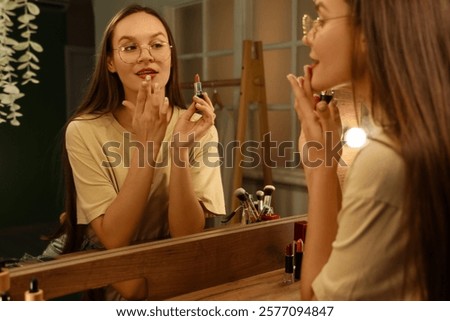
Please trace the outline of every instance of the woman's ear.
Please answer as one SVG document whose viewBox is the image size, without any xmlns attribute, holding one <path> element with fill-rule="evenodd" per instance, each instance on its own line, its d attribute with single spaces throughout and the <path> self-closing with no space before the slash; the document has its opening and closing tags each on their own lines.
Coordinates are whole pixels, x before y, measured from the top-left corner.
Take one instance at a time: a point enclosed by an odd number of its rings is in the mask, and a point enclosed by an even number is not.
<svg viewBox="0 0 450 321">
<path fill-rule="evenodd" d="M 108 56 L 107 59 L 107 63 L 108 71 L 112 72 L 110 73 L 115 73 L 116 71 L 115 65 L 113 60 L 111 56 Z"/>
</svg>

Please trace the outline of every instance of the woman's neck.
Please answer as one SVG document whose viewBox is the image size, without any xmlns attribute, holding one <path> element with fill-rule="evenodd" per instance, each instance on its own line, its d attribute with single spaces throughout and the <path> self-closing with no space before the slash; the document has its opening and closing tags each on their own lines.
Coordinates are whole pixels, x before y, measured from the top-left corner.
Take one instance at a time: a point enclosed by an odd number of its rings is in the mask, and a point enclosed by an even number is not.
<svg viewBox="0 0 450 321">
<path fill-rule="evenodd" d="M 123 128 L 127 130 L 128 132 L 133 133 L 133 125 L 132 127 L 133 116 L 134 110 L 132 110 L 122 105 L 113 112 L 113 114 L 115 118 Z M 171 117 L 173 113 L 173 108 L 170 104 L 169 107 L 167 114 L 167 121 L 170 122 Z"/>
<path fill-rule="evenodd" d="M 133 117 L 132 112 L 131 110 L 122 105 L 113 112 L 113 115 L 115 118 L 123 128 L 132 133 L 133 131 L 132 121 Z"/>
</svg>

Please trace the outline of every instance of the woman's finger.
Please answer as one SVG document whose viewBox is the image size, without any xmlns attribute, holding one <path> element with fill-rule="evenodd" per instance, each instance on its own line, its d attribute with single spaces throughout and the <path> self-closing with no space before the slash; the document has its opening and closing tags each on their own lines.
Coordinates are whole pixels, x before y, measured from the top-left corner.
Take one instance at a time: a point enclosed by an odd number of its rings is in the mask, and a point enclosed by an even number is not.
<svg viewBox="0 0 450 321">
<path fill-rule="evenodd" d="M 214 107 L 211 100 L 210 99 L 207 93 L 208 92 L 203 92 L 203 100 L 205 100 L 208 105 L 213 109 L 214 109 Z"/>
<path fill-rule="evenodd" d="M 312 119 L 315 117 L 314 114 L 315 104 L 317 99 L 312 92 L 312 90 L 310 87 L 310 83 L 305 76 L 297 77 L 291 74 L 292 75 L 288 75 L 288 79 L 291 85 L 295 98 L 295 108 L 299 117 L 300 121 L 305 118 Z"/>
<path fill-rule="evenodd" d="M 290 82 L 291 87 L 294 94 L 295 103 L 294 106 L 300 120 L 300 122 L 303 117 L 303 110 L 302 105 L 299 101 L 306 100 L 306 95 L 305 97 L 304 91 L 302 87 L 302 81 L 303 81 L 301 77 L 297 77 L 293 74 L 289 74 L 287 77 L 289 82 Z"/>
<path fill-rule="evenodd" d="M 159 115 L 160 111 L 161 104 L 164 102 L 164 93 L 161 86 L 160 87 L 159 83 L 154 83 L 151 87 L 151 95 L 149 100 L 148 98 L 149 104 L 148 103 L 149 112 L 154 114 Z"/>
<path fill-rule="evenodd" d="M 338 142 L 341 138 L 341 123 L 338 110 L 336 105 L 336 101 L 332 100 L 328 105 L 325 101 L 318 102 L 316 112 L 319 121 L 322 128 L 323 133 L 332 133 L 333 136 L 331 137 L 333 145 Z"/>
<path fill-rule="evenodd" d="M 149 89 L 151 85 L 151 77 L 147 76 L 145 80 L 142 82 L 140 87 L 138 93 L 136 101 L 136 106 L 135 113 L 138 117 L 143 114 L 145 110 L 145 106 L 149 93 Z"/>
<path fill-rule="evenodd" d="M 314 93 L 311 86 L 312 71 L 310 66 L 308 65 L 306 65 L 303 67 L 304 71 L 304 79 L 303 86 L 306 98 L 308 98 L 311 102 L 313 99 L 313 97 Z"/>
</svg>

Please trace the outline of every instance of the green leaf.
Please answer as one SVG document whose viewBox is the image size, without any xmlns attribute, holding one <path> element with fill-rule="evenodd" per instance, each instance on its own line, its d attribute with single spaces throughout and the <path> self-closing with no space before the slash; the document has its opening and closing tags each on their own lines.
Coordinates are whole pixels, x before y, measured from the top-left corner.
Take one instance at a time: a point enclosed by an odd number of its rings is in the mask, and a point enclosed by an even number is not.
<svg viewBox="0 0 450 321">
<path fill-rule="evenodd" d="M 21 51 L 22 50 L 26 50 L 24 49 L 28 48 L 29 44 L 28 42 L 20 42 L 13 46 L 14 49 L 17 50 Z"/>
<path fill-rule="evenodd" d="M 43 52 L 43 48 L 40 44 L 36 43 L 38 42 L 30 41 L 30 44 L 33 49 L 37 52 Z"/>
<path fill-rule="evenodd" d="M 18 43 L 15 39 L 8 37 L 6 37 L 4 43 L 9 46 L 13 46 L 17 44 Z"/>
<path fill-rule="evenodd" d="M 31 78 L 29 79 L 28 79 L 22 82 L 21 84 L 24 85 L 29 84 L 27 83 L 31 82 L 35 84 L 38 84 L 39 82 L 37 79 Z"/>
<path fill-rule="evenodd" d="M 21 37 L 25 38 L 27 39 L 31 37 L 31 35 L 32 31 L 28 30 L 24 31 L 26 32 L 21 33 Z"/>
<path fill-rule="evenodd" d="M 12 94 L 19 94 L 20 92 L 19 88 L 13 85 L 5 85 L 4 88 L 3 87 L 5 93 Z"/>
<path fill-rule="evenodd" d="M 20 62 L 28 62 L 30 59 L 31 58 L 28 52 L 26 52 L 26 53 L 19 57 L 17 61 Z"/>
<path fill-rule="evenodd" d="M 38 75 L 34 72 L 30 70 L 26 72 L 22 75 L 23 80 L 24 79 L 28 79 L 31 78 L 35 76 L 36 76 Z"/>
<path fill-rule="evenodd" d="M 28 61 L 27 63 L 20 64 L 17 68 L 17 70 L 22 70 L 28 67 L 29 65 Z"/>
<path fill-rule="evenodd" d="M 33 52 L 29 51 L 28 54 L 29 55 L 31 60 L 37 63 L 38 61 L 39 63 L 39 59 L 38 58 Z"/>
<path fill-rule="evenodd" d="M 29 62 L 30 67 L 35 70 L 40 70 L 40 67 L 38 65 L 31 62 Z"/>
<path fill-rule="evenodd" d="M 24 14 L 20 16 L 19 16 L 17 20 L 22 23 L 24 24 L 28 24 L 28 23 L 36 18 L 34 15 L 28 14 Z"/>
<path fill-rule="evenodd" d="M 13 1 L 7 1 L 5 5 L 5 10 L 13 11 L 14 10 L 18 7 L 18 4 Z"/>
<path fill-rule="evenodd" d="M 14 100 L 14 98 L 12 96 L 8 95 L 4 95 L 1 100 L 2 103 L 6 105 L 7 105 L 11 104 Z"/>
<path fill-rule="evenodd" d="M 10 111 L 15 112 L 21 109 L 21 106 L 17 104 L 13 103 L 10 107 Z M 23 115 L 21 114 L 20 114 L 21 116 Z M 18 114 L 17 112 L 16 115 Z"/>
<path fill-rule="evenodd" d="M 11 120 L 10 123 L 11 125 L 16 126 L 20 126 L 20 122 L 16 119 L 15 118 Z"/>
<path fill-rule="evenodd" d="M 5 104 L 5 105 L 9 104 L 9 102 L 11 99 L 12 98 L 8 95 L 4 94 L 0 94 L 0 100 L 1 104 Z"/>
<path fill-rule="evenodd" d="M 30 13 L 34 15 L 35 15 L 35 16 L 40 14 L 40 10 L 38 6 L 35 4 L 31 2 L 28 2 L 27 5 L 27 7 Z"/>
</svg>

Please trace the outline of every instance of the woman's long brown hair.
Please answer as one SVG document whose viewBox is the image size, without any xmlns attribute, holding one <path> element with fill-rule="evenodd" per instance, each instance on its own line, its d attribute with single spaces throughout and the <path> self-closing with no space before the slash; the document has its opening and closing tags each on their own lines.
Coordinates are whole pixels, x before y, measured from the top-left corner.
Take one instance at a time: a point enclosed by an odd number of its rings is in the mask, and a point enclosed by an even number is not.
<svg viewBox="0 0 450 321">
<path fill-rule="evenodd" d="M 81 103 L 75 112 L 68 121 L 65 127 L 76 118 L 84 114 L 94 114 L 100 116 L 112 112 L 121 106 L 122 102 L 125 98 L 122 84 L 117 74 L 109 72 L 107 66 L 107 57 L 112 54 L 112 38 L 117 23 L 129 15 L 140 12 L 144 12 L 157 18 L 161 21 L 165 28 L 167 33 L 169 42 L 172 46 L 171 53 L 171 73 L 165 90 L 165 94 L 173 106 L 177 106 L 181 108 L 186 108 L 181 92 L 179 83 L 177 53 L 174 39 L 170 29 L 166 21 L 154 10 L 150 8 L 138 5 L 131 5 L 124 8 L 113 17 L 106 29 L 103 36 L 98 57 L 94 71 L 85 95 Z M 65 209 L 66 215 L 63 223 L 53 237 L 57 237 L 63 234 L 67 235 L 63 253 L 79 251 L 83 238 L 85 226 L 77 224 L 76 191 L 73 176 L 72 169 L 69 162 L 65 142 L 65 138 L 63 138 L 62 162 L 65 190 Z"/>
<path fill-rule="evenodd" d="M 362 34 L 365 40 L 367 53 L 363 62 L 354 63 L 354 78 L 361 74 L 361 68 L 366 68 L 370 74 L 372 95 L 372 114 L 375 121 L 384 128 L 386 132 L 396 144 L 405 164 L 405 185 L 403 204 L 404 216 L 409 235 L 408 255 L 417 269 L 423 299 L 434 300 L 450 300 L 450 294 L 450 107 L 450 75 L 449 6 L 447 1 L 399 0 L 348 0 L 352 11 L 355 34 L 355 50 Z"/>
</svg>

